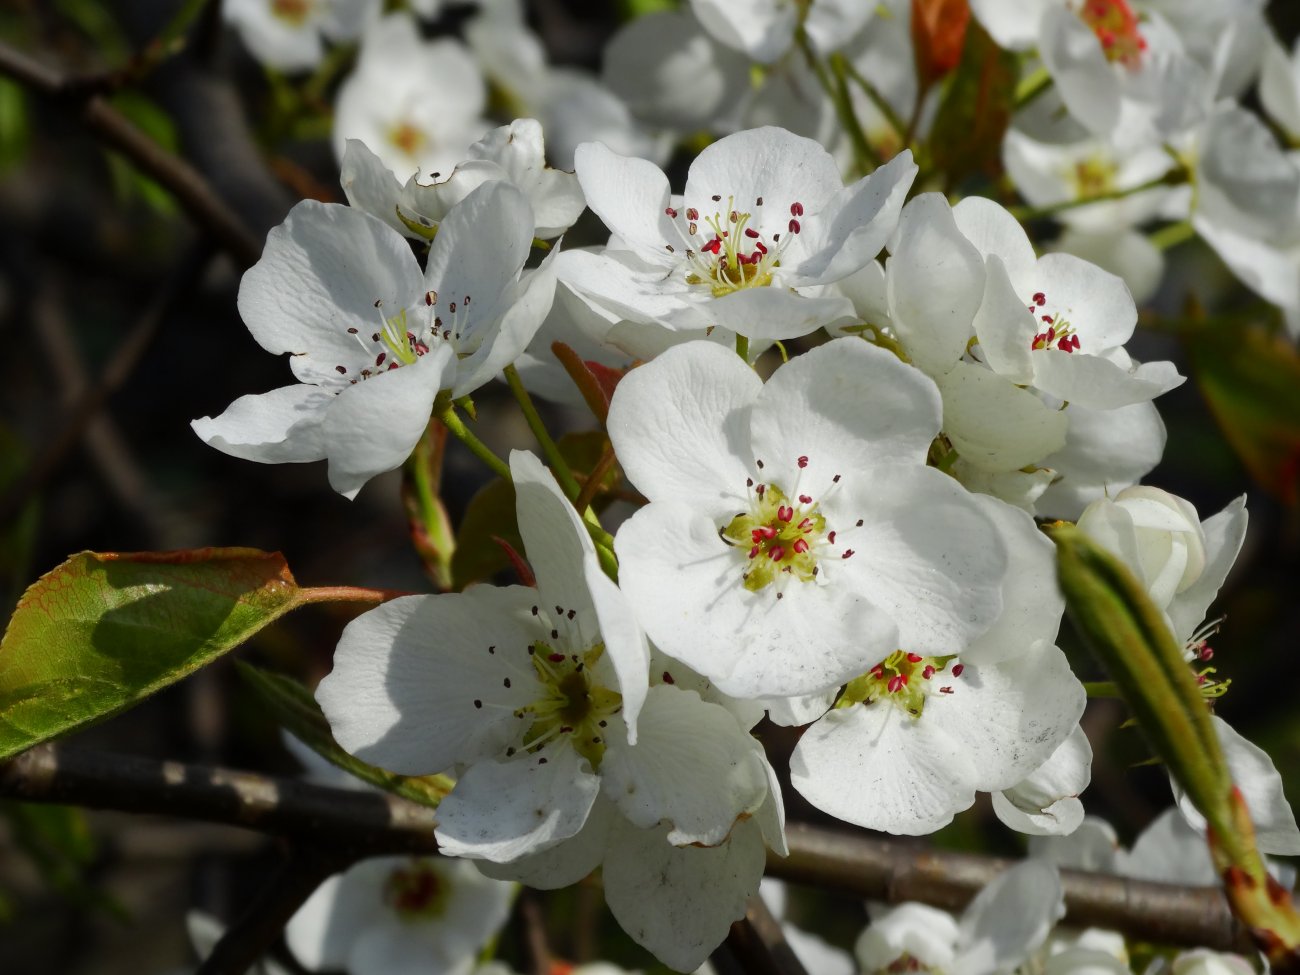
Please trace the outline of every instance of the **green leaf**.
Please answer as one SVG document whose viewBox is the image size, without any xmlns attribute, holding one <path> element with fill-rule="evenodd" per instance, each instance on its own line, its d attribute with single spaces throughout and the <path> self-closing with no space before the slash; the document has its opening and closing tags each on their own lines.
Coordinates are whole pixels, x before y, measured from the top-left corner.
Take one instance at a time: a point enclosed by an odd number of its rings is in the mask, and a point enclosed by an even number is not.
<svg viewBox="0 0 1300 975">
<path fill-rule="evenodd" d="M 975 20 L 971 20 L 967 26 L 961 57 L 938 109 L 928 142 L 934 167 L 945 174 L 949 185 L 954 185 L 967 175 L 978 172 L 995 174 L 1000 167 L 1002 141 L 1011 119 L 1018 75 L 1018 63 L 1015 55 L 1000 48 Z"/>
<path fill-rule="evenodd" d="M 454 782 L 446 776 L 438 775 L 416 777 L 399 775 L 366 763 L 343 750 L 334 740 L 327 720 L 309 691 L 294 680 L 238 661 L 236 665 L 241 675 L 267 705 L 283 727 L 324 759 L 356 778 L 420 804 L 435 807 L 452 789 Z"/>
<path fill-rule="evenodd" d="M 1290 505 L 1300 498 L 1300 354 L 1284 336 L 1259 327 L 1233 328 L 1205 328 L 1188 333 L 1187 340 L 1195 379 L 1225 438 L 1261 487 Z"/>
<path fill-rule="evenodd" d="M 0 761 L 46 740 L 115 714 L 216 659 L 292 609 L 312 602 L 345 601 L 379 603 L 393 594 L 349 588 L 302 589 L 296 584 L 281 554 L 241 548 L 218 548 L 166 553 L 80 553 L 40 578 L 22 597 L 0 643 Z"/>
</svg>

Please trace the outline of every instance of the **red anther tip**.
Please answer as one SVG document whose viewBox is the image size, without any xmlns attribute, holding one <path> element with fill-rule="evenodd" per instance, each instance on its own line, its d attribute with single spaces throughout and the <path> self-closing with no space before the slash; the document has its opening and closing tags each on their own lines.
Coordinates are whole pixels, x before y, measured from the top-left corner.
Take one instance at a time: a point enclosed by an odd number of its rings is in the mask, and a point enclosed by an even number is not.
<svg viewBox="0 0 1300 975">
<path fill-rule="evenodd" d="M 809 545 L 805 539 L 800 538 L 795 541 L 792 546 L 793 550 L 796 554 L 805 554 L 809 549 Z"/>
<path fill-rule="evenodd" d="M 1035 304 L 1041 307 L 1045 304 L 1046 298 L 1045 294 L 1041 292 L 1038 292 L 1033 295 L 1033 300 Z"/>
<path fill-rule="evenodd" d="M 964 664 L 958 663 L 952 669 L 952 675 L 955 677 L 960 677 L 964 670 Z"/>
<path fill-rule="evenodd" d="M 778 545 L 772 547 L 769 551 L 769 557 L 774 561 L 781 561 L 784 557 L 785 553 L 784 548 Z"/>
<path fill-rule="evenodd" d="M 797 202 L 792 203 L 790 209 L 791 215 L 796 217 L 804 215 L 804 208 L 801 202 Z"/>
<path fill-rule="evenodd" d="M 809 458 L 805 455 L 798 457 L 797 461 L 798 467 L 802 469 L 806 468 L 809 462 Z"/>
<path fill-rule="evenodd" d="M 801 504 L 811 504 L 812 500 L 811 496 L 807 495 L 800 495 L 799 498 Z"/>
<path fill-rule="evenodd" d="M 796 219 L 792 218 L 788 224 L 788 228 L 791 233 L 796 234 L 800 233 L 800 222 Z"/>
<path fill-rule="evenodd" d="M 907 653 L 907 660 L 910 662 L 915 663 L 919 662 L 923 659 L 921 655 L 914 653 Z"/>
<path fill-rule="evenodd" d="M 745 236 L 752 239 L 756 239 L 760 236 L 758 231 L 753 228 L 746 228 L 745 232 Z"/>
<path fill-rule="evenodd" d="M 550 653 L 547 659 L 551 662 L 556 663 L 564 661 L 565 655 L 561 653 Z"/>
<path fill-rule="evenodd" d="M 927 680 L 931 679 L 933 675 L 936 671 L 935 667 L 931 665 L 927 665 L 924 669 L 922 673 L 923 678 Z"/>
<path fill-rule="evenodd" d="M 792 520 L 794 512 L 793 508 L 787 505 L 779 506 L 777 514 L 780 521 L 789 523 Z"/>
</svg>

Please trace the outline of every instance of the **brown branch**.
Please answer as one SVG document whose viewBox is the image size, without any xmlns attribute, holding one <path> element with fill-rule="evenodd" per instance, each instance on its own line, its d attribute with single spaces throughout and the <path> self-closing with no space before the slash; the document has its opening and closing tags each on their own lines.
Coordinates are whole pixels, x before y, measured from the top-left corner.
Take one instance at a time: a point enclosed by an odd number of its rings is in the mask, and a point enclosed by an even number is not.
<svg viewBox="0 0 1300 975">
<path fill-rule="evenodd" d="M 779 923 L 772 915 L 760 896 L 754 895 L 747 903 L 745 916 L 732 924 L 725 943 L 726 948 L 739 971 L 749 975 L 809 975 L 786 940 Z"/>
<path fill-rule="evenodd" d="M 1008 859 L 922 848 L 904 841 L 883 839 L 793 822 L 786 827 L 790 857 L 768 856 L 768 873 L 786 880 L 889 903 L 917 901 L 952 910 L 961 909 L 985 885 L 1016 862 Z M 1235 920 L 1219 887 L 1191 887 L 1134 880 L 1120 876 L 1062 869 L 1061 876 L 1067 912 L 1065 922 L 1073 926 L 1107 928 L 1144 941 L 1249 953 L 1254 950 L 1247 930 Z"/>
<path fill-rule="evenodd" d="M 242 269 L 258 261 L 262 248 L 261 241 L 250 231 L 215 192 L 204 177 L 186 161 L 167 151 L 133 124 L 101 96 L 6 44 L 0 42 L 0 73 L 63 104 L 76 115 L 101 142 L 119 152 L 170 192 L 189 216 L 227 252 Z"/>
<path fill-rule="evenodd" d="M 384 793 L 323 787 L 295 779 L 274 778 L 253 773 L 42 745 L 0 766 L 0 796 L 30 801 L 78 805 L 92 808 L 167 815 L 220 823 L 292 838 L 311 837 L 317 844 L 348 855 L 427 854 L 435 851 L 434 810 Z"/>
<path fill-rule="evenodd" d="M 349 856 L 434 852 L 434 810 L 390 795 L 331 788 L 246 772 L 74 750 L 44 744 L 0 767 L 0 797 L 184 817 L 226 824 L 289 837 L 311 836 L 319 846 Z M 959 910 L 989 881 L 1014 864 L 1012 860 L 922 848 L 913 843 L 791 822 L 787 827 L 789 858 L 769 857 L 768 872 L 786 880 L 891 903 L 917 901 Z M 1175 886 L 1108 875 L 1062 870 L 1068 924 L 1108 928 L 1143 941 L 1250 952 L 1249 936 L 1233 917 L 1219 888 Z"/>
<path fill-rule="evenodd" d="M 242 975 L 268 952 L 291 918 L 324 880 L 348 865 L 350 858 L 324 853 L 312 847 L 296 847 L 291 850 L 276 872 L 219 940 L 211 953 L 198 968 L 196 975 Z"/>
</svg>

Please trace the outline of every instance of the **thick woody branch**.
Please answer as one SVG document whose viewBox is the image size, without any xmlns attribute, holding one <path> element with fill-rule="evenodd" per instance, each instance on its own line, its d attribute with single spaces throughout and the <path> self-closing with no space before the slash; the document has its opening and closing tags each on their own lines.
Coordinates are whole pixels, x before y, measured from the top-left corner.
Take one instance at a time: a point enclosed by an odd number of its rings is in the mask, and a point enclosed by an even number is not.
<svg viewBox="0 0 1300 975">
<path fill-rule="evenodd" d="M 243 269 L 255 263 L 261 252 L 261 243 L 214 191 L 202 175 L 184 160 L 166 150 L 133 124 L 102 97 L 6 44 L 0 43 L 0 72 L 36 92 L 63 103 L 105 145 L 116 150 L 169 191 L 192 219 L 211 236 Z"/>
<path fill-rule="evenodd" d="M 0 796 L 23 800 L 172 816 L 227 824 L 293 839 L 309 838 L 316 846 L 355 856 L 435 852 L 434 810 L 385 793 L 324 787 L 302 781 L 218 768 L 67 749 L 44 744 L 0 766 Z"/>
<path fill-rule="evenodd" d="M 985 885 L 1016 862 L 1008 859 L 922 848 L 914 844 L 792 822 L 786 827 L 790 856 L 784 859 L 769 854 L 768 873 L 786 880 L 889 903 L 917 901 L 952 910 L 961 909 Z M 1233 916 L 1220 887 L 1194 887 L 1139 881 L 1108 874 L 1061 870 L 1067 914 L 1064 922 L 1077 927 L 1101 927 L 1151 942 L 1253 952 L 1250 936 Z"/>
<path fill-rule="evenodd" d="M 174 816 L 217 822 L 296 839 L 310 838 L 314 845 L 350 857 L 403 853 L 429 853 L 436 850 L 433 810 L 390 795 L 323 787 L 300 781 L 216 768 L 67 749 L 41 745 L 0 767 L 0 797 Z M 787 880 L 884 902 L 918 901 L 957 910 L 1014 861 L 987 856 L 926 849 L 911 843 L 796 823 L 788 825 L 789 858 L 769 857 L 768 872 Z M 1144 941 L 1250 952 L 1250 938 L 1234 919 L 1220 890 L 1137 881 L 1122 877 L 1062 870 L 1068 924 L 1108 928 Z"/>
</svg>

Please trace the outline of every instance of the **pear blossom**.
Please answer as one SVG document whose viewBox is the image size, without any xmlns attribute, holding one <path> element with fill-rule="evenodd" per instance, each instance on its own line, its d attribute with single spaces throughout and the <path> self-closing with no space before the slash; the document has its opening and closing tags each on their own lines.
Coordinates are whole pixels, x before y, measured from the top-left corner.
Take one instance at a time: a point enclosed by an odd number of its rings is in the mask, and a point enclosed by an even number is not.
<svg viewBox="0 0 1300 975">
<path fill-rule="evenodd" d="M 792 0 L 744 0 L 740 2 L 720 0 L 692 0 L 691 6 L 695 15 L 717 41 L 742 51 L 756 62 L 770 63 L 777 60 L 790 48 L 797 28 L 802 27 L 817 50 L 824 54 L 836 50 L 853 38 L 874 13 L 873 5 L 852 0 L 812 0 L 802 3 Z"/>
<path fill-rule="evenodd" d="M 352 975 L 467 975 L 474 970 L 480 949 L 506 924 L 515 892 L 513 885 L 483 877 L 471 863 L 442 857 L 393 856 L 363 860 L 323 882 L 290 919 L 284 935 L 294 957 L 309 971 L 340 971 Z"/>
<path fill-rule="evenodd" d="M 423 272 L 405 239 L 377 219 L 347 206 L 302 201 L 270 235 L 262 257 L 240 282 L 239 311 L 256 340 L 271 353 L 292 353 L 290 365 L 300 384 L 237 399 L 220 417 L 193 420 L 194 431 L 206 442 L 230 455 L 266 463 L 329 461 L 330 486 L 351 499 L 373 475 L 399 467 L 424 433 L 437 392 L 447 390 L 459 398 L 486 382 L 521 353 L 550 307 L 555 278 L 547 264 L 519 280 L 531 241 L 532 213 L 518 188 L 493 181 L 476 189 L 445 218 Z"/>
<path fill-rule="evenodd" d="M 1074 832 L 1084 819 L 1084 809 L 1078 797 L 1090 783 L 1093 753 L 1085 733 L 1077 725 L 1046 761 L 1016 785 L 992 795 L 993 810 L 1004 825 L 1023 833 L 1046 835 L 1062 835 Z"/>
<path fill-rule="evenodd" d="M 694 971 L 725 938 L 732 923 L 744 914 L 747 900 L 757 894 L 765 865 L 765 845 L 781 856 L 787 855 L 784 837 L 784 814 L 775 774 L 763 759 L 770 793 L 752 815 L 737 820 L 724 840 L 716 846 L 676 845 L 668 840 L 668 826 L 640 827 L 621 815 L 615 803 L 599 795 L 584 828 L 571 838 L 537 854 L 521 857 L 508 863 L 479 862 L 480 869 L 491 877 L 515 880 L 540 890 L 570 886 L 600 866 L 607 905 L 622 928 L 636 941 L 676 971 Z"/>
<path fill-rule="evenodd" d="M 1269 32 L 1265 11 L 1266 0 L 1139 0 L 1139 9 L 1146 13 L 1159 15 L 1173 28 L 1190 56 L 1214 78 L 1216 94 L 1221 98 L 1238 98 L 1259 73 Z"/>
<path fill-rule="evenodd" d="M 382 8 L 381 0 L 230 0 L 222 6 L 222 14 L 225 20 L 236 27 L 244 44 L 261 63 L 278 70 L 293 72 L 307 70 L 318 64 L 324 56 L 326 40 L 336 43 L 350 41 L 360 36 L 367 25 L 377 19 Z"/>
<path fill-rule="evenodd" d="M 1055 792 L 1052 771 L 1042 771 L 1075 730 L 1087 697 L 1060 650 L 1053 645 L 1064 605 L 1054 583 L 1053 548 L 1025 513 L 988 497 L 974 497 L 975 506 L 997 529 L 1009 557 L 1003 588 L 1001 617 L 979 638 L 931 649 L 913 645 L 905 636 L 846 686 L 831 709 L 802 735 L 790 759 L 791 785 L 816 807 L 840 819 L 868 828 L 909 835 L 933 832 L 973 803 L 976 791 L 996 792 L 1017 787 L 1032 788 L 1025 780 L 1041 774 L 1040 786 Z M 1063 776 L 1070 777 L 1075 760 L 1062 756 Z"/>
<path fill-rule="evenodd" d="M 574 163 L 589 205 L 617 237 L 603 255 L 582 255 L 567 266 L 565 281 L 624 318 L 682 329 L 724 328 L 752 339 L 769 340 L 800 336 L 852 314 L 842 296 L 816 296 L 817 287 L 848 276 L 873 258 L 892 232 L 904 197 L 917 169 L 906 152 L 870 175 L 845 188 L 833 158 L 817 143 L 777 128 L 760 128 L 729 135 L 703 150 L 691 165 L 683 198 L 671 197 L 667 177 L 652 163 L 619 155 L 601 143 L 580 145 Z"/>
<path fill-rule="evenodd" d="M 348 140 L 361 140 L 402 181 L 417 171 L 434 180 L 465 158 L 468 148 L 490 128 L 482 114 L 486 106 L 486 88 L 476 62 L 460 42 L 447 38 L 424 42 L 411 15 L 397 13 L 386 16 L 366 32 L 356 68 L 343 83 L 337 97 L 333 136 L 337 158 L 343 160 Z"/>
<path fill-rule="evenodd" d="M 628 478 L 650 501 L 619 528 L 615 541 L 622 586 L 655 645 L 736 697 L 788 696 L 821 692 L 862 673 L 899 645 L 923 654 L 948 654 L 988 628 L 1001 612 L 1002 545 L 993 526 L 959 485 L 923 463 L 939 424 L 938 397 L 932 383 L 885 351 L 848 337 L 804 353 L 779 368 L 765 384 L 738 356 L 705 341 L 676 346 L 620 380 L 608 417 L 609 434 Z"/>
<path fill-rule="evenodd" d="M 1289 54 L 1276 38 L 1270 36 L 1265 44 L 1262 59 L 1259 86 L 1259 98 L 1266 113 L 1293 139 L 1300 139 L 1300 38 Z"/>
<path fill-rule="evenodd" d="M 443 179 L 425 183 L 417 172 L 402 185 L 379 157 L 358 140 L 349 140 L 343 155 L 340 181 L 350 204 L 376 216 L 406 236 L 416 239 L 429 239 L 452 208 L 482 183 L 496 180 L 511 183 L 523 193 L 533 212 L 535 237 L 548 240 L 565 232 L 580 216 L 586 205 L 574 174 L 546 166 L 542 129 L 537 120 L 521 119 L 493 130 L 469 148 L 465 159 Z"/>
<path fill-rule="evenodd" d="M 445 853 L 507 862 L 567 840 L 583 828 L 601 794 L 639 829 L 663 824 L 667 843 L 719 845 L 739 818 L 756 810 L 769 790 L 760 749 L 724 708 L 703 701 L 695 691 L 649 685 L 647 644 L 624 596 L 600 569 L 591 540 L 552 477 L 531 454 L 515 451 L 510 457 L 521 533 L 538 581 L 537 588 L 481 586 L 462 593 L 399 598 L 359 617 L 344 631 L 331 672 L 316 693 L 340 745 L 362 758 L 395 771 L 422 774 L 462 767 L 456 787 L 440 804 L 437 837 Z"/>
<path fill-rule="evenodd" d="M 1079 528 L 1122 559 L 1134 573 L 1156 607 L 1164 613 L 1173 636 L 1185 646 L 1188 659 L 1210 659 L 1202 625 L 1208 609 L 1220 590 L 1244 542 L 1247 524 L 1244 496 L 1237 498 L 1218 514 L 1201 523 L 1194 507 L 1188 501 L 1153 487 L 1139 486 L 1124 489 L 1112 499 L 1100 499 L 1089 505 L 1078 519 Z"/>
<path fill-rule="evenodd" d="M 1066 913 L 1058 871 L 1045 861 L 1030 859 L 1001 873 L 978 893 L 959 918 L 927 905 L 906 902 L 893 907 L 872 910 L 872 922 L 859 936 L 855 950 L 863 975 L 881 975 L 902 970 L 949 975 L 992 975 L 996 972 L 1011 972 L 1030 961 L 1046 942 L 1053 925 Z"/>
</svg>

